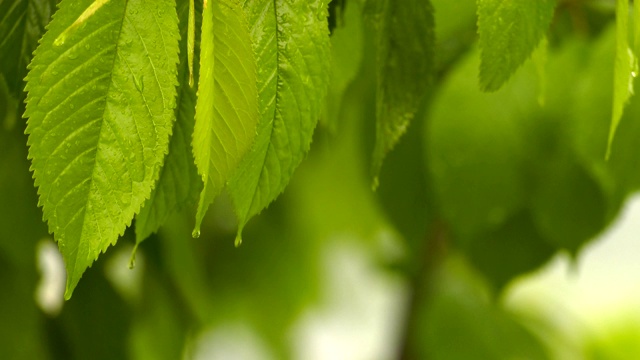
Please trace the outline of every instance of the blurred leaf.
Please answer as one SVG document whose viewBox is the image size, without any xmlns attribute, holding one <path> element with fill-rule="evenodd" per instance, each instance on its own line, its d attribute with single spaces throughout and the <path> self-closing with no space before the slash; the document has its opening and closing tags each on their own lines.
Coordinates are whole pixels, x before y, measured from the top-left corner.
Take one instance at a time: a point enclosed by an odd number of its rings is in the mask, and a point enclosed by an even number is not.
<svg viewBox="0 0 640 360">
<path fill-rule="evenodd" d="M 614 73 L 613 104 L 612 114 L 607 147 L 606 157 L 609 158 L 611 153 L 611 148 L 615 133 L 627 102 L 633 93 L 633 79 L 638 71 L 638 59 L 632 50 L 629 45 L 629 28 L 628 24 L 629 20 L 629 2 L 626 0 L 617 0 L 616 13 L 616 51 Z M 640 16 L 633 21 L 640 22 Z M 634 12 L 634 14 L 640 14 L 640 12 Z"/>
<path fill-rule="evenodd" d="M 56 8 L 57 0 L 1 0 L 0 6 L 0 75 L 4 76 L 12 96 L 20 100 L 23 98 L 24 78 L 27 72 L 27 66 L 31 60 L 33 51 L 35 50 L 47 24 Z"/>
<path fill-rule="evenodd" d="M 435 47 L 433 7 L 430 0 L 369 0 L 378 2 L 378 11 L 374 19 L 378 37 L 377 70 L 376 141 L 373 156 L 372 173 L 374 177 L 374 188 L 385 157 L 393 148 L 405 132 L 415 114 L 433 76 Z"/>
<path fill-rule="evenodd" d="M 546 351 L 540 341 L 513 317 L 490 300 L 485 286 L 465 264 L 453 256 L 446 262 L 431 291 L 431 297 L 418 314 L 420 327 L 413 336 L 419 336 L 422 341 L 415 341 L 419 346 L 415 351 L 414 358 L 425 358 L 437 360 L 462 360 L 473 359 L 484 360 L 507 359 L 549 359 Z"/>
<path fill-rule="evenodd" d="M 499 229 L 481 235 L 471 241 L 467 254 L 472 262 L 489 280 L 496 290 L 501 290 L 515 277 L 538 268 L 552 257 L 556 249 L 546 242 L 545 237 L 541 235 L 533 222 L 529 213 L 521 212 L 512 217 Z"/>
<path fill-rule="evenodd" d="M 501 0 L 477 0 L 478 8 L 478 30 L 480 47 L 482 51 L 482 61 L 480 67 L 480 86 L 485 91 L 497 91 L 525 61 L 532 53 L 544 36 L 552 20 L 557 0 L 538 0 L 534 1 L 526 0 L 505 1 Z"/>
<path fill-rule="evenodd" d="M 527 192 L 525 169 L 525 161 L 533 150 L 526 139 L 527 117 L 531 116 L 535 99 L 534 74 L 528 71 L 498 93 L 489 94 L 480 92 L 474 84 L 478 62 L 474 52 L 461 62 L 445 81 L 433 101 L 424 131 L 427 166 L 442 215 L 453 227 L 454 234 L 478 233 L 500 225 L 511 215 L 526 206 Z"/>
<path fill-rule="evenodd" d="M 561 155 L 541 164 L 537 171 L 537 185 L 533 190 L 531 206 L 534 220 L 540 230 L 556 247 L 567 249 L 574 254 L 587 241 L 603 230 L 609 219 L 609 195 L 600 184 L 598 179 L 573 158 Z"/>
<path fill-rule="evenodd" d="M 358 74 L 363 58 L 363 37 L 362 8 L 358 2 L 353 1 L 343 5 L 344 11 L 338 21 L 338 25 L 333 31 L 331 38 L 331 50 L 332 76 L 327 95 L 327 102 L 325 114 L 322 118 L 323 124 L 333 132 L 337 130 L 340 119 L 340 112 L 342 105 L 345 92 L 347 88 Z M 335 0 L 331 4 L 337 3 Z"/>
</svg>

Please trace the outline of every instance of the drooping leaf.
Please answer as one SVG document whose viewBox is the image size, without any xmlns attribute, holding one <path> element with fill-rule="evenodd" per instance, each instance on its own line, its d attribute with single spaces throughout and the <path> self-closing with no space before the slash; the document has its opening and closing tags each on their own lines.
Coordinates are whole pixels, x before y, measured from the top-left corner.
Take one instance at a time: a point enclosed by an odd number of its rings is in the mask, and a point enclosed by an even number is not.
<svg viewBox="0 0 640 360">
<path fill-rule="evenodd" d="M 351 2 L 347 4 L 334 2 L 330 4 L 336 3 L 335 10 L 338 15 L 336 15 L 336 26 L 333 30 L 331 37 L 331 47 L 332 77 L 329 86 L 327 97 L 325 113 L 322 118 L 322 125 L 326 126 L 330 131 L 335 132 L 339 122 L 340 112 L 345 92 L 347 88 L 353 81 L 361 67 L 363 56 L 363 27 L 361 14 L 362 10 L 361 6 L 356 2 Z"/>
<path fill-rule="evenodd" d="M 538 45 L 549 27 L 553 16 L 557 0 L 514 0 L 510 1 L 498 0 L 477 0 L 479 42 L 482 53 L 482 59 L 480 67 L 480 87 L 485 91 L 494 91 L 500 88 L 524 62 Z"/>
<path fill-rule="evenodd" d="M 180 3 L 178 11 L 181 24 L 180 63 L 178 70 L 178 78 L 180 82 L 177 92 L 176 120 L 173 126 L 173 134 L 170 140 L 168 153 L 155 188 L 136 218 L 136 243 L 138 244 L 151 234 L 156 232 L 165 222 L 172 212 L 179 211 L 186 206 L 195 202 L 202 187 L 201 181 L 196 169 L 191 149 L 191 141 L 194 128 L 196 96 L 195 89 L 189 86 L 190 72 L 188 60 L 187 23 L 190 10 L 187 0 Z M 201 9 L 197 9 L 197 13 L 201 14 Z"/>
<path fill-rule="evenodd" d="M 310 146 L 314 129 L 320 115 L 329 78 L 329 44 L 326 0 L 297 1 L 287 0 L 248 0 L 243 4 L 251 27 L 251 34 L 260 69 L 258 76 L 259 102 L 261 113 L 255 144 L 230 182 L 228 189 L 235 205 L 240 227 L 239 236 L 246 222 L 270 203 L 283 191 Z"/>
<path fill-rule="evenodd" d="M 374 188 L 385 156 L 395 145 L 406 131 L 417 110 L 420 100 L 428 88 L 434 67 L 435 44 L 433 8 L 429 0 L 378 0 L 380 3 L 377 17 L 378 31 L 378 74 L 376 129 L 376 140 L 373 157 Z"/>
<path fill-rule="evenodd" d="M 0 0 L 0 75 L 4 76 L 11 93 L 15 98 L 22 98 L 23 82 L 29 62 L 47 23 L 55 10 L 56 0 Z"/>
<path fill-rule="evenodd" d="M 252 47 L 248 23 L 241 5 L 236 0 L 204 1 L 201 46 L 200 69 L 193 148 L 196 165 L 204 183 L 198 207 L 194 237 L 199 236 L 201 222 L 209 206 L 227 183 L 243 157 L 250 149 L 256 134 L 256 125 L 259 119 L 256 60 Z"/>
<path fill-rule="evenodd" d="M 30 157 L 45 219 L 59 244 L 68 272 L 66 298 L 70 297 L 83 272 L 109 245 L 114 244 L 151 193 L 167 150 L 174 117 L 176 75 L 176 64 L 178 60 L 178 33 L 175 3 L 170 0 L 153 1 L 149 0 L 73 1 L 62 2 L 36 52 L 27 81 L 27 109 Z"/>
<path fill-rule="evenodd" d="M 606 158 L 610 158 L 612 143 L 626 104 L 633 93 L 633 79 L 638 70 L 637 58 L 629 44 L 629 27 L 628 23 L 629 13 L 629 2 L 625 0 L 617 0 L 616 11 L 616 50 L 614 70 L 614 76 L 613 101 L 612 114 L 606 153 Z M 640 11 L 634 11 L 635 23 L 640 22 Z"/>
</svg>

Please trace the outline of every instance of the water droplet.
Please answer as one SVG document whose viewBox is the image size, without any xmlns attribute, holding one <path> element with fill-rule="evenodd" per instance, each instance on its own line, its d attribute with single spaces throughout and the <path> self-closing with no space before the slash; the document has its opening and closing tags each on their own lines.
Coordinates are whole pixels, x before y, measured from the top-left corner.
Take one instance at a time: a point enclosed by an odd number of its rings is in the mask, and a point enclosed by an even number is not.
<svg viewBox="0 0 640 360">
<path fill-rule="evenodd" d="M 73 103 L 69 105 L 70 109 L 72 109 L 72 111 L 75 107 L 75 106 Z"/>
<path fill-rule="evenodd" d="M 194 229 L 192 233 L 192 237 L 195 238 L 199 238 L 201 234 L 200 230 L 198 229 Z"/>
<path fill-rule="evenodd" d="M 67 56 L 68 59 L 73 60 L 77 59 L 78 57 L 78 55 L 73 53 L 69 54 Z"/>
<path fill-rule="evenodd" d="M 234 244 L 236 248 L 240 246 L 242 243 L 242 238 L 240 233 L 239 232 L 237 236 L 236 236 Z"/>
</svg>

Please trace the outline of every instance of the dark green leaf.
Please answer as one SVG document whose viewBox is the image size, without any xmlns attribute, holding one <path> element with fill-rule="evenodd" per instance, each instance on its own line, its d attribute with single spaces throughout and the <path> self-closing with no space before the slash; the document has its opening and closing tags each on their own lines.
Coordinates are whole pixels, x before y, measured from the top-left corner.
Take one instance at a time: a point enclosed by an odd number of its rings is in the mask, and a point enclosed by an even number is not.
<svg viewBox="0 0 640 360">
<path fill-rule="evenodd" d="M 56 0 L 0 0 L 0 75 L 4 76 L 12 95 L 21 100 L 24 85 L 23 80 L 26 74 L 27 66 L 31 60 L 33 52 L 38 44 L 38 42 L 56 7 Z"/>
<path fill-rule="evenodd" d="M 378 80 L 376 128 L 376 142 L 373 155 L 373 165 L 374 187 L 385 156 L 395 145 L 406 131 L 418 108 L 419 104 L 429 85 L 434 67 L 435 44 L 433 8 L 429 0 L 374 0 L 381 2 L 375 21 L 378 29 L 378 70 L 377 74 Z"/>
</svg>

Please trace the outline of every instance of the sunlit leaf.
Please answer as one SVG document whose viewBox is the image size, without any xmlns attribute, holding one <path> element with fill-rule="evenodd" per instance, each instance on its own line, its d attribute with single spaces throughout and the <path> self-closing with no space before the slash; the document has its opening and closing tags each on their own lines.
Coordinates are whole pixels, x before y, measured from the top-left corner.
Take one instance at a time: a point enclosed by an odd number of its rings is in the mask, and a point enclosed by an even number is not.
<svg viewBox="0 0 640 360">
<path fill-rule="evenodd" d="M 250 149 L 256 134 L 256 125 L 259 119 L 256 60 L 251 44 L 248 23 L 241 5 L 232 0 L 205 2 L 203 10 L 200 68 L 200 77 L 198 87 L 198 98 L 196 108 L 196 121 L 193 142 L 193 149 L 196 165 L 204 183 L 198 207 L 194 237 L 199 236 L 201 222 L 209 206 L 227 183 L 243 157 Z"/>
<path fill-rule="evenodd" d="M 234 202 L 240 225 L 238 240 L 247 221 L 267 206 L 284 190 L 295 170 L 309 149 L 314 129 L 320 115 L 329 78 L 329 44 L 326 0 L 297 1 L 287 0 L 247 0 L 244 5 L 251 28 L 251 34 L 260 70 L 258 74 L 259 104 L 261 115 L 255 144 L 230 182 L 228 188 Z"/>
<path fill-rule="evenodd" d="M 172 0 L 110 1 L 67 1 L 62 2 L 35 55 L 28 78 L 27 110 L 30 156 L 44 217 L 59 244 L 68 272 L 66 298 L 70 297 L 82 274 L 109 245 L 114 244 L 151 193 L 167 150 L 174 117 L 176 75 L 176 64 L 178 60 L 178 34 L 175 6 Z"/>
</svg>

